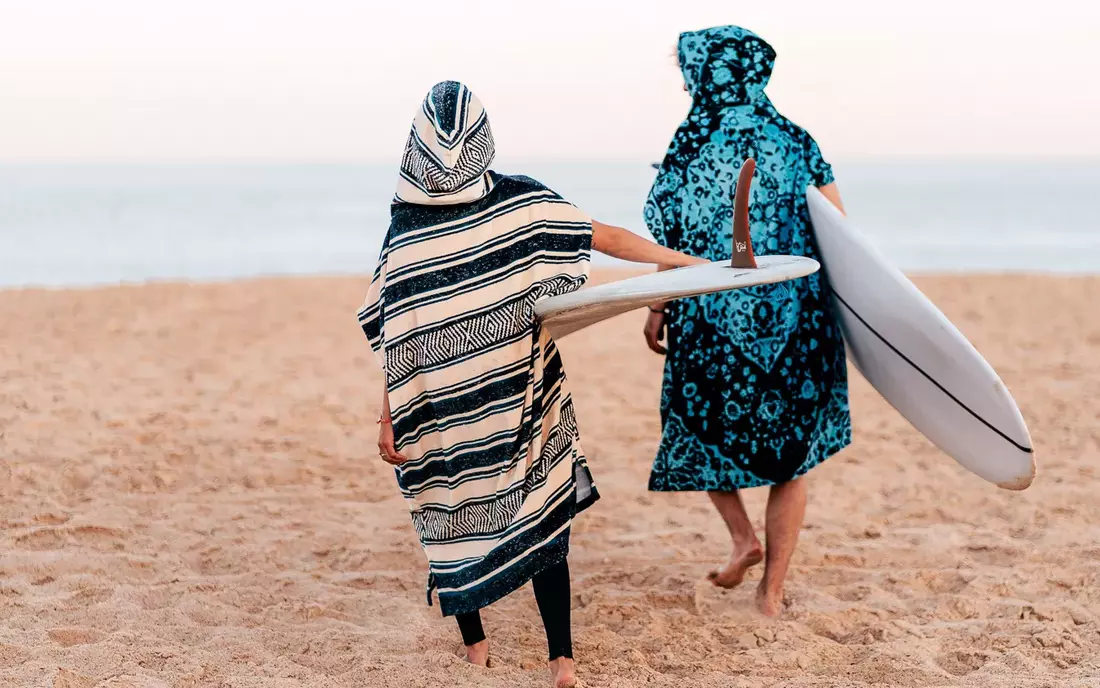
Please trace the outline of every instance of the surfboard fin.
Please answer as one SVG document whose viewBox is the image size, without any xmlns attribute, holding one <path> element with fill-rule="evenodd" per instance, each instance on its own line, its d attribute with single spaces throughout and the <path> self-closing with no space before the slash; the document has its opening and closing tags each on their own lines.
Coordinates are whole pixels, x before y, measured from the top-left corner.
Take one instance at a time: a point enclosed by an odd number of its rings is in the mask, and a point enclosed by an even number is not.
<svg viewBox="0 0 1100 688">
<path fill-rule="evenodd" d="M 751 239 L 749 217 L 748 213 L 751 183 L 755 168 L 755 159 L 749 158 L 743 162 L 736 187 L 734 202 L 732 239 L 733 243 L 731 266 L 735 268 L 749 268 L 754 269 L 758 267 L 754 257 Z"/>
</svg>

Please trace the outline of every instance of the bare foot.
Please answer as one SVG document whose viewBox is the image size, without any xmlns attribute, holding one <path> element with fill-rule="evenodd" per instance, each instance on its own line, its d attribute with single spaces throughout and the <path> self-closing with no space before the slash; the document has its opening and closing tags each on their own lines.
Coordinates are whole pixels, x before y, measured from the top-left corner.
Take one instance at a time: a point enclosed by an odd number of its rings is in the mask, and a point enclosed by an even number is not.
<svg viewBox="0 0 1100 688">
<path fill-rule="evenodd" d="M 770 591 L 766 589 L 762 582 L 758 587 L 756 593 L 756 602 L 758 609 L 763 615 L 773 618 L 779 616 L 783 608 L 783 592 L 781 588 L 777 591 Z"/>
<path fill-rule="evenodd" d="M 760 563 L 763 559 L 763 549 L 757 540 L 750 546 L 744 549 L 734 551 L 728 563 L 724 568 L 710 572 L 707 578 L 716 586 L 726 588 L 733 588 L 741 584 L 749 568 Z"/>
<path fill-rule="evenodd" d="M 465 646 L 466 656 L 466 661 L 477 666 L 485 667 L 489 667 L 489 644 L 487 638 L 473 645 Z"/>
<path fill-rule="evenodd" d="M 570 658 L 563 657 L 550 661 L 550 668 L 554 678 L 554 688 L 575 688 L 576 682 L 574 671 L 574 661 Z"/>
</svg>

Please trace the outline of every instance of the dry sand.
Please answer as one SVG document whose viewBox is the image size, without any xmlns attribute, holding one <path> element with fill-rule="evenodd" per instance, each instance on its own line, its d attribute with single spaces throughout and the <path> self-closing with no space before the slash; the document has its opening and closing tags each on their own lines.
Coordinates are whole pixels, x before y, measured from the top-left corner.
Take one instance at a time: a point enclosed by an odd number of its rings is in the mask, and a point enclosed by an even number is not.
<svg viewBox="0 0 1100 688">
<path fill-rule="evenodd" d="M 523 589 L 490 608 L 486 615 L 497 669 L 479 670 L 459 661 L 457 628 L 424 603 L 425 563 L 389 469 L 375 456 L 379 377 L 353 318 L 366 283 L 361 279 L 287 279 L 198 286 L 166 285 L 52 292 L 35 290 L 0 293 L 0 686 L 544 686 L 544 642 L 531 592 Z M 808 518 L 788 585 L 789 607 L 780 621 L 765 620 L 751 609 L 758 569 L 741 589 L 720 592 L 703 580 L 707 570 L 727 557 L 727 539 L 704 495 L 647 494 L 644 487 L 657 438 L 659 359 L 643 349 L 640 312 L 596 327 L 563 341 L 586 448 L 604 499 L 575 524 L 572 560 L 577 671 L 587 686 L 1098 686 L 1100 678 L 1100 278 L 936 277 L 918 282 L 998 368 L 1024 409 L 1038 449 L 1039 478 L 1026 493 L 1006 493 L 965 472 L 923 440 L 860 379 L 853 380 L 855 445 L 811 474 Z M 752 491 L 749 510 L 758 521 L 765 493 Z"/>
</svg>

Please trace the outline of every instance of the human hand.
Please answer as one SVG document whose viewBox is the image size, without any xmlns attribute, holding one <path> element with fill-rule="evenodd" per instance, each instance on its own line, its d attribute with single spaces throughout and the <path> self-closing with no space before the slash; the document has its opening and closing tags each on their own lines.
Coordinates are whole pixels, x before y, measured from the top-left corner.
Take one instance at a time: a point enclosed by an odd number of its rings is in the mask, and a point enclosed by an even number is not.
<svg viewBox="0 0 1100 688">
<path fill-rule="evenodd" d="M 660 355 L 665 355 L 668 351 L 661 343 L 665 336 L 665 315 L 664 311 L 654 311 L 651 308 L 643 331 L 648 346 L 650 350 Z"/>
<path fill-rule="evenodd" d="M 407 461 L 406 457 L 396 451 L 394 444 L 394 437 L 391 419 L 387 419 L 380 422 L 378 443 L 379 455 L 386 462 L 392 465 L 397 466 L 401 465 Z"/>
</svg>

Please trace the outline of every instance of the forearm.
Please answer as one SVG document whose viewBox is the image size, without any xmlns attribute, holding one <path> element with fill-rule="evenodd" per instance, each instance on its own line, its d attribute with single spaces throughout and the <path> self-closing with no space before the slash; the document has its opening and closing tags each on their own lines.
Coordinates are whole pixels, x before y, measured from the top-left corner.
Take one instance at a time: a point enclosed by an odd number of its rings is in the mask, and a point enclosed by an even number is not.
<svg viewBox="0 0 1100 688">
<path fill-rule="evenodd" d="M 391 418 L 391 413 L 387 387 L 385 382 L 383 382 L 382 405 L 381 415 L 380 418 L 385 419 Z"/>
<path fill-rule="evenodd" d="M 846 213 L 840 194 L 839 190 L 835 182 L 818 188 L 821 193 L 843 214 L 846 215 Z"/>
<path fill-rule="evenodd" d="M 668 269 L 701 263 L 705 261 L 659 245 L 621 228 L 593 221 L 593 250 L 627 261 L 660 265 L 659 269 Z"/>
</svg>

